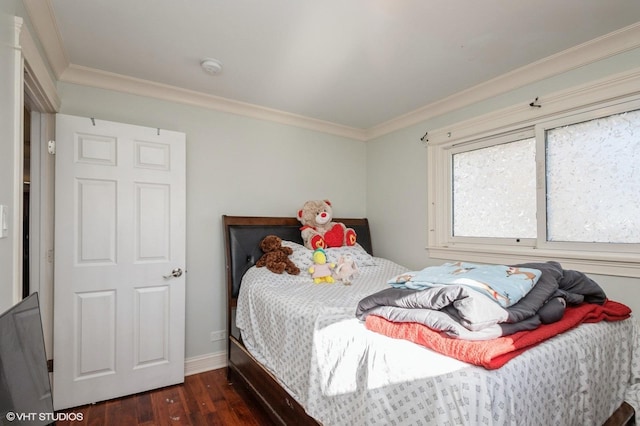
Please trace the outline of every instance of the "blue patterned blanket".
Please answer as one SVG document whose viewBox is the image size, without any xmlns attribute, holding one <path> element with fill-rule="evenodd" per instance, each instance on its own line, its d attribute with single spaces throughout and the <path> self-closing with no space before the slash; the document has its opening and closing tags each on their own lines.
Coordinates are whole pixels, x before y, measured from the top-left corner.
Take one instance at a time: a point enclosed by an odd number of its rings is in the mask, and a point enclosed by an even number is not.
<svg viewBox="0 0 640 426">
<path fill-rule="evenodd" d="M 487 296 L 504 308 L 509 307 L 516 303 L 532 289 L 540 277 L 541 271 L 535 269 L 502 265 L 486 265 L 461 262 L 447 263 L 442 265 L 429 267 L 419 271 L 410 271 L 392 278 L 388 283 L 393 287 L 419 290 L 441 286 L 453 285 L 466 287 L 479 292 Z"/>
</svg>

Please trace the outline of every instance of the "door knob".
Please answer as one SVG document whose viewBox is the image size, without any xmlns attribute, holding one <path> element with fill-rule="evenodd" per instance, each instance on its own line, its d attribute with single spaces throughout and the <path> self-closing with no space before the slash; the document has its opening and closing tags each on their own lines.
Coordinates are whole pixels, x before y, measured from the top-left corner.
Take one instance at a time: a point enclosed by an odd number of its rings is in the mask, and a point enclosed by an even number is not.
<svg viewBox="0 0 640 426">
<path fill-rule="evenodd" d="M 181 276 L 183 273 L 182 269 L 178 267 L 178 268 L 173 269 L 170 274 L 166 275 L 163 275 L 163 278 L 169 278 L 173 277 L 177 278 Z"/>
</svg>

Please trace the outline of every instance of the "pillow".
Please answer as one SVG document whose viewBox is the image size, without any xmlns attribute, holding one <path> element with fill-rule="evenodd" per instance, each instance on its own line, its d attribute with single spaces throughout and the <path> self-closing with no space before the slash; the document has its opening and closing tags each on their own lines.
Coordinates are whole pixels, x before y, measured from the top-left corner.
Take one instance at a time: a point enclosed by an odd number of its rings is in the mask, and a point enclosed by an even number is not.
<svg viewBox="0 0 640 426">
<path fill-rule="evenodd" d="M 375 266 L 375 259 L 360 245 L 357 243 L 353 246 L 334 247 L 325 249 L 329 262 L 337 263 L 340 257 L 349 254 L 359 267 L 366 266 Z"/>
<path fill-rule="evenodd" d="M 294 251 L 290 256 L 289 254 L 289 259 L 292 260 L 295 265 L 302 270 L 305 271 L 312 266 L 313 262 L 313 251 L 307 248 L 300 244 L 291 241 L 283 240 L 281 245 L 284 247 L 289 247 Z"/>
<path fill-rule="evenodd" d="M 344 255 L 350 255 L 359 267 L 366 266 L 371 266 L 375 265 L 375 260 L 363 247 L 357 244 L 353 246 L 336 247 L 325 249 L 328 263 L 337 263 L 340 257 Z M 313 265 L 313 251 L 295 242 L 282 240 L 282 246 L 292 248 L 293 252 L 289 257 L 301 270 L 306 270 Z"/>
</svg>

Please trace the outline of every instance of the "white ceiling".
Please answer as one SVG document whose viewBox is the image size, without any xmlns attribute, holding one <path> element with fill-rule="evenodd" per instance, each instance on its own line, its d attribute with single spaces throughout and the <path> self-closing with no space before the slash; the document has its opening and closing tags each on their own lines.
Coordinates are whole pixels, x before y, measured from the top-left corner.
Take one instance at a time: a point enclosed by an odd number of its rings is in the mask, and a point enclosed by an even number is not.
<svg viewBox="0 0 640 426">
<path fill-rule="evenodd" d="M 640 1 L 636 0 L 315 0 L 48 0 L 68 64 L 127 76 L 359 129 L 368 129 L 519 68 L 640 21 Z M 212 76 L 200 69 L 200 60 L 206 57 L 218 58 L 224 65 L 222 73 Z"/>
</svg>

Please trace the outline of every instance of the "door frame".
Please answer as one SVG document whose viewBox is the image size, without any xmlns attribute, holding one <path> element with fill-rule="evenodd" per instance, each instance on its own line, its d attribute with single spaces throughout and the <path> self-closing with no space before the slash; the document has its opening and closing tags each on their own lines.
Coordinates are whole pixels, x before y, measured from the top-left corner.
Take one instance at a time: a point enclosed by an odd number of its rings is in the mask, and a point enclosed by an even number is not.
<svg viewBox="0 0 640 426">
<path fill-rule="evenodd" d="M 20 131 L 14 142 L 22 154 L 24 127 L 22 112 L 25 105 L 32 112 L 31 129 L 32 142 L 31 159 L 31 173 L 37 173 L 37 178 L 33 174 L 30 192 L 30 232 L 29 247 L 31 262 L 29 271 L 30 279 L 30 292 L 38 291 L 41 308 L 41 313 L 47 359 L 51 359 L 53 355 L 53 258 L 49 263 L 49 256 L 53 256 L 54 220 L 53 204 L 54 200 L 53 188 L 55 176 L 54 160 L 47 152 L 47 142 L 54 139 L 55 131 L 55 114 L 59 111 L 61 103 L 57 91 L 55 82 L 51 77 L 47 62 L 41 54 L 27 26 L 23 24 L 20 29 L 18 51 L 22 56 L 20 63 L 19 81 L 16 86 L 22 95 L 20 105 L 15 106 L 20 112 Z M 22 213 L 18 217 L 20 247 L 16 248 L 19 257 L 16 261 L 15 281 L 14 298 L 20 298 L 22 284 Z M 20 178 L 15 183 L 15 191 L 21 194 L 23 186 L 22 177 L 22 160 L 16 164 Z"/>
</svg>

